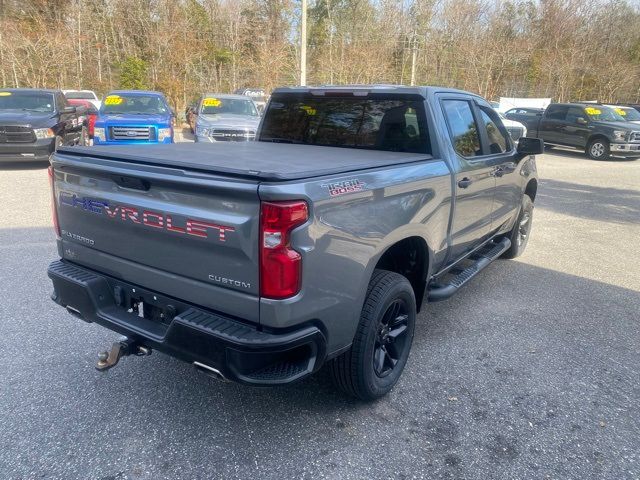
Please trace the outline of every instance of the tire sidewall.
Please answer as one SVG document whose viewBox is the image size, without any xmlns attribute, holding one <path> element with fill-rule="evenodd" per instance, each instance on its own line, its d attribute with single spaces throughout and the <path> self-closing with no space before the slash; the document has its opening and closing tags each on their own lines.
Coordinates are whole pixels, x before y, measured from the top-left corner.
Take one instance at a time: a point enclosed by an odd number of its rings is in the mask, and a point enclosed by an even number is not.
<svg viewBox="0 0 640 480">
<path fill-rule="evenodd" d="M 364 382 L 365 389 L 370 393 L 371 397 L 378 397 L 384 395 L 396 384 L 402 373 L 407 362 L 413 339 L 416 319 L 416 303 L 412 288 L 409 282 L 406 280 L 395 284 L 384 293 L 371 312 L 363 312 L 363 316 L 368 314 L 369 318 L 362 362 L 360 376 Z M 377 331 L 380 320 L 391 303 L 399 297 L 406 302 L 409 311 L 408 316 L 406 345 L 402 357 L 389 374 L 384 377 L 380 377 L 375 373 L 373 358 Z"/>
<path fill-rule="evenodd" d="M 529 240 L 532 227 L 533 217 L 534 205 L 532 201 L 528 195 L 523 195 L 520 212 L 516 221 L 512 235 L 511 240 L 512 244 L 516 246 L 516 250 L 518 255 L 522 253 L 525 249 L 527 245 Z M 526 239 L 522 244 L 518 245 L 519 227 L 525 213 L 528 213 L 530 217 L 529 222 L 529 228 Z"/>
<path fill-rule="evenodd" d="M 605 139 L 601 138 L 597 138 L 591 141 L 590 141 L 587 147 L 587 154 L 591 159 L 596 160 L 605 160 L 609 158 L 610 153 L 610 149 L 609 142 Z M 593 155 L 592 150 L 593 146 L 598 143 L 604 146 L 603 155 L 597 156 Z"/>
</svg>

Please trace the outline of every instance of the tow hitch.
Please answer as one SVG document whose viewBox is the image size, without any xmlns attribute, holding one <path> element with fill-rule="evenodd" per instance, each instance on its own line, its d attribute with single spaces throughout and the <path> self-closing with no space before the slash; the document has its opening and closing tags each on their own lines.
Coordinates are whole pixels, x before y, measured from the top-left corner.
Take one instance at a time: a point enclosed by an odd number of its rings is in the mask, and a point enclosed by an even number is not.
<svg viewBox="0 0 640 480">
<path fill-rule="evenodd" d="M 119 360 L 123 357 L 128 355 L 145 356 L 150 355 L 153 351 L 149 348 L 141 345 L 127 337 L 121 337 L 118 341 L 113 343 L 110 351 L 103 351 L 98 354 L 98 362 L 96 365 L 96 369 L 100 371 L 106 371 L 118 364 Z"/>
</svg>

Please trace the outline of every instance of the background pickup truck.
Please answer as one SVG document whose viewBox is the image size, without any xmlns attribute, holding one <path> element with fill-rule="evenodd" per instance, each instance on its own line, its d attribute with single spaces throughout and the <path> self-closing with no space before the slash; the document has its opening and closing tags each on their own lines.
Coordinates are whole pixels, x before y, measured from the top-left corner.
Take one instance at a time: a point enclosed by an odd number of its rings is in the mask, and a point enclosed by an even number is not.
<svg viewBox="0 0 640 480">
<path fill-rule="evenodd" d="M 163 94 L 158 92 L 134 90 L 130 91 L 111 91 L 103 100 L 94 128 L 94 145 L 155 144 L 159 143 L 164 144 L 173 143 L 174 139 L 173 121 L 175 117 Z"/>
<path fill-rule="evenodd" d="M 64 145 L 87 145 L 88 139 L 84 107 L 78 108 L 69 104 L 60 90 L 30 89 L 1 89 L 0 94 L 0 161 L 48 161 L 51 153 L 58 147 Z"/>
<path fill-rule="evenodd" d="M 141 149 L 126 147 L 65 149 L 53 155 L 51 173 L 59 257 L 47 271 L 54 284 L 53 300 L 84 321 L 94 322 L 127 336 L 101 355 L 97 369 L 111 368 L 123 354 L 148 354 L 153 348 L 182 359 L 211 375 L 252 385 L 277 385 L 299 380 L 328 363 L 337 385 L 348 393 L 367 400 L 386 394 L 398 380 L 409 355 L 417 312 L 424 301 L 445 300 L 496 258 L 519 256 L 528 242 L 538 182 L 533 154 L 542 152 L 542 141 L 522 137 L 516 150 L 497 113 L 480 97 L 460 91 L 428 87 L 277 88 L 267 107 L 256 142 L 226 142 L 213 145 L 181 144 Z"/>
<path fill-rule="evenodd" d="M 550 104 L 543 113 L 528 120 L 520 118 L 527 128 L 529 137 L 539 138 L 543 139 L 545 144 L 552 146 L 570 147 L 584 151 L 591 158 L 596 160 L 607 159 L 612 155 L 626 157 L 640 157 L 640 129 L 638 125 L 628 122 L 612 108 L 600 104 L 584 103 L 573 103 L 571 104 Z"/>
</svg>

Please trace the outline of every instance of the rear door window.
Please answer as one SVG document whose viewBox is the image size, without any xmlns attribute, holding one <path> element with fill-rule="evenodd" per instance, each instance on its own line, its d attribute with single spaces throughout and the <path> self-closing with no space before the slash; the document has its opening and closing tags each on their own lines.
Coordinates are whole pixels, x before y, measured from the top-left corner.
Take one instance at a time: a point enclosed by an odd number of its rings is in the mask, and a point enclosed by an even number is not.
<svg viewBox="0 0 640 480">
<path fill-rule="evenodd" d="M 442 104 L 450 131 L 452 141 L 454 148 L 458 154 L 464 157 L 468 157 L 481 156 L 482 154 L 478 132 L 478 128 L 473 115 L 470 102 L 466 100 L 443 100 Z"/>
<path fill-rule="evenodd" d="M 309 95 L 282 95 L 272 97 L 261 127 L 260 141 L 267 141 L 356 148 L 418 153 L 431 153 L 429 138 L 422 100 L 398 95 L 386 95 L 380 94 L 363 97 L 316 97 Z"/>
<path fill-rule="evenodd" d="M 568 112 L 569 108 L 568 106 L 557 105 L 555 106 L 549 106 L 546 114 L 546 118 L 553 120 L 561 120 L 561 121 L 565 120 Z"/>
</svg>

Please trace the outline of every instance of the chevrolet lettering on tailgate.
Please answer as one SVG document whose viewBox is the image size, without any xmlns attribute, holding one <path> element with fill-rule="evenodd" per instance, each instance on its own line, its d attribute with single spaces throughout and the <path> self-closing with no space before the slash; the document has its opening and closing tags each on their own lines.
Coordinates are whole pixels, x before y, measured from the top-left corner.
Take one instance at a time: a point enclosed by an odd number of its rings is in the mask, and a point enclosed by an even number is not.
<svg viewBox="0 0 640 480">
<path fill-rule="evenodd" d="M 79 208 L 92 213 L 104 215 L 110 218 L 154 228 L 161 229 L 172 232 L 200 237 L 209 238 L 211 229 L 217 233 L 217 239 L 222 242 L 226 241 L 226 233 L 235 231 L 234 227 L 217 224 L 200 220 L 188 218 L 181 222 L 182 226 L 174 223 L 174 219 L 171 215 L 149 210 L 141 210 L 135 207 L 124 205 L 113 205 L 108 202 L 87 197 L 80 197 L 75 194 L 63 191 L 59 193 L 59 204 L 75 208 Z"/>
</svg>

